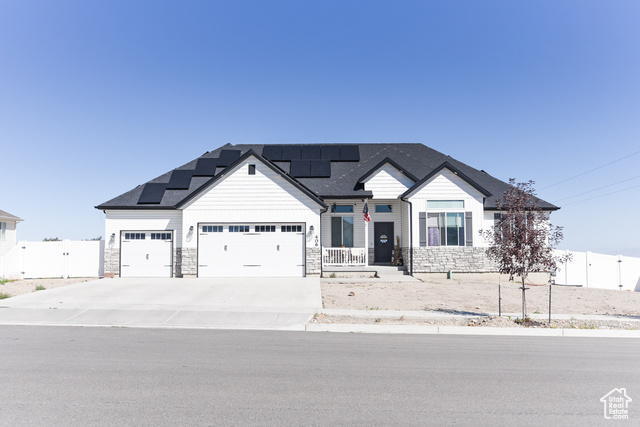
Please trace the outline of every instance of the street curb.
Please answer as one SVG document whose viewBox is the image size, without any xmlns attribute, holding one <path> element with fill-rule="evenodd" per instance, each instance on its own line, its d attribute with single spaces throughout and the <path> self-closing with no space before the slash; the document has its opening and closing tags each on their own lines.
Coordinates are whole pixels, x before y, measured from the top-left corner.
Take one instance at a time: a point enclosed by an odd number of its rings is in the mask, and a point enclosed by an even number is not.
<svg viewBox="0 0 640 427">
<path fill-rule="evenodd" d="M 359 324 L 332 324 L 308 323 L 305 330 L 312 332 L 362 333 L 393 334 L 435 334 L 460 335 L 529 336 L 574 337 L 640 338 L 640 330 L 610 330 L 562 329 L 524 328 L 469 327 L 459 326 L 431 326 L 409 325 L 381 325 Z"/>
</svg>

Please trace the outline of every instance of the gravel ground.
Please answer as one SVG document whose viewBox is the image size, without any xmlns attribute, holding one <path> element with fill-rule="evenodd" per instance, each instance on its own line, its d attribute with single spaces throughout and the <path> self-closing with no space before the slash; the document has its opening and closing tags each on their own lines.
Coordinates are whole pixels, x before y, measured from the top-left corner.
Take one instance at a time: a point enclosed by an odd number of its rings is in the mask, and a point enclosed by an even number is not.
<svg viewBox="0 0 640 427">
<path fill-rule="evenodd" d="M 470 282 L 424 277 L 424 281 L 392 283 L 375 281 L 359 283 L 322 282 L 323 307 L 327 309 L 388 310 L 436 310 L 454 313 L 498 313 L 498 283 L 476 281 Z M 552 289 L 552 313 L 567 314 L 602 315 L 606 314 L 640 316 L 640 292 L 634 292 L 573 287 L 554 285 Z M 528 313 L 549 313 L 549 286 L 527 285 L 530 289 L 526 291 Z M 522 313 L 522 306 L 520 284 L 512 283 L 501 283 L 502 313 Z"/>
<path fill-rule="evenodd" d="M 93 280 L 98 278 L 75 278 L 63 279 L 57 278 L 59 279 L 33 279 L 13 281 L 2 284 L 0 284 L 0 293 L 15 296 L 36 291 L 36 287 L 44 287 L 45 289 L 49 289 Z"/>
<path fill-rule="evenodd" d="M 330 324 L 366 324 L 391 325 L 448 326 L 492 327 L 535 328 L 580 329 L 613 329 L 640 330 L 640 322 L 634 321 L 608 321 L 560 320 L 552 320 L 551 324 L 545 321 L 534 320 L 526 323 L 522 323 L 513 318 L 493 316 L 469 318 L 443 318 L 427 319 L 405 318 L 387 318 L 383 317 L 377 318 L 367 318 L 348 316 L 332 316 L 319 314 L 312 319 L 311 323 Z"/>
</svg>

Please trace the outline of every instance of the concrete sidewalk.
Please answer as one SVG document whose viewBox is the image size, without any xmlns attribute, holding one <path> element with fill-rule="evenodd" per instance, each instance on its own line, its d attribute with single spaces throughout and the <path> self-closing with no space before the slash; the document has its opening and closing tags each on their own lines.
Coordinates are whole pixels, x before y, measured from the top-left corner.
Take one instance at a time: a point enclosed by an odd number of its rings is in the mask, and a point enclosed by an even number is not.
<svg viewBox="0 0 640 427">
<path fill-rule="evenodd" d="M 323 332 L 395 334 L 439 334 L 472 335 L 536 336 L 598 337 L 611 337 L 640 338 L 640 330 L 630 330 L 539 328 L 504 327 L 468 326 L 408 325 L 358 324 L 335 323 L 331 324 L 319 323 L 307 323 L 306 331 Z M 333 309 L 324 309 L 317 313 L 329 316 L 347 316 L 372 320 L 379 318 L 388 318 L 420 319 L 424 320 L 433 319 L 451 319 L 480 318 L 499 315 L 495 313 L 485 313 L 433 311 L 359 310 Z M 585 315 L 552 314 L 552 320 L 628 321 L 637 323 L 640 329 L 640 318 L 627 316 Z M 534 315 L 530 318 L 537 320 L 543 320 L 548 319 L 548 315 Z M 522 317 L 514 313 L 508 313 L 501 316 L 516 318 Z"/>
<path fill-rule="evenodd" d="M 0 301 L 0 324 L 155 327 L 210 328 L 298 330 L 304 330 L 305 325 L 322 306 L 319 278 L 261 278 L 257 279 L 237 278 L 211 279 L 103 279 L 17 296 Z"/>
</svg>

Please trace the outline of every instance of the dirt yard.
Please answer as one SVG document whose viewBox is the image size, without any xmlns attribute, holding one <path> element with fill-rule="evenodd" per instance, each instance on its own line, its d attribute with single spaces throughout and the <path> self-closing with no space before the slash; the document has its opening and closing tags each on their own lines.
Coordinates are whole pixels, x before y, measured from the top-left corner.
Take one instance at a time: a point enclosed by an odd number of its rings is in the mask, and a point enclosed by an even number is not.
<svg viewBox="0 0 640 427">
<path fill-rule="evenodd" d="M 15 296 L 36 291 L 36 287 L 48 289 L 94 280 L 96 278 L 71 278 L 67 279 L 31 279 L 27 280 L 11 281 L 0 285 L 0 294 L 3 294 L 11 296 Z"/>
<path fill-rule="evenodd" d="M 449 280 L 417 275 L 424 282 L 376 283 L 374 278 L 370 283 L 349 284 L 323 281 L 322 286 L 323 307 L 327 309 L 388 310 L 433 310 L 454 313 L 498 313 L 498 282 Z M 640 293 L 635 292 L 569 287 L 554 285 L 551 290 L 552 313 L 560 314 L 640 316 Z M 548 313 L 549 305 L 549 286 L 528 285 L 527 296 L 527 314 L 542 313 Z M 522 313 L 522 308 L 520 284 L 512 283 L 501 283 L 502 313 Z"/>
</svg>

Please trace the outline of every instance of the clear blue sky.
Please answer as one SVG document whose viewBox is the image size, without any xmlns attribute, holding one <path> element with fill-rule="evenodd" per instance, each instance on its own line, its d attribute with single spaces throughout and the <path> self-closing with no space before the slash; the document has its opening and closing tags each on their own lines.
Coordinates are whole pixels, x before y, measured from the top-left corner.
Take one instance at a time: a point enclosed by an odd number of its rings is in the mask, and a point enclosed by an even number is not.
<svg viewBox="0 0 640 427">
<path fill-rule="evenodd" d="M 563 248 L 640 256 L 640 1 L 344 1 L 184 1 L 86 0 L 52 1 L 0 1 L 0 138 L 3 186 L 0 208 L 25 219 L 18 227 L 20 240 L 41 240 L 46 237 L 85 239 L 104 235 L 104 215 L 95 206 L 226 143 L 357 142 L 420 142 L 501 179 L 534 180 L 540 196 L 563 207 L 551 216 L 554 223 L 566 227 Z M 630 157 L 563 183 L 557 183 L 626 156 Z"/>
</svg>

